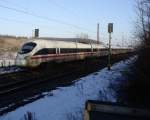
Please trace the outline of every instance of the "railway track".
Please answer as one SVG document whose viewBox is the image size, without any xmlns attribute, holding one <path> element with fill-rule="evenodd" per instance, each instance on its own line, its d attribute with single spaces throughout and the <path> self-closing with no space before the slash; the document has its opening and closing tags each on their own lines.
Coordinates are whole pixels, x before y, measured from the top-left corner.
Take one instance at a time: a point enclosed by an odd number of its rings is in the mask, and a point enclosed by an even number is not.
<svg viewBox="0 0 150 120">
<path fill-rule="evenodd" d="M 72 71 L 62 73 L 55 75 L 43 78 L 45 77 L 43 76 L 31 78 L 27 80 L 22 80 L 13 82 L 6 84 L 0 85 L 0 96 L 8 95 L 9 94 L 15 92 L 24 88 L 27 88 L 33 85 L 39 84 L 45 82 L 52 80 L 60 79 L 62 77 L 66 77 L 64 76 L 75 74 L 73 73 L 79 72 L 82 70 L 80 69 Z"/>
<path fill-rule="evenodd" d="M 5 96 L 7 100 L 7 96 L 17 96 L 16 93 L 22 91 L 24 90 L 22 89 L 31 89 L 31 88 L 39 85 L 40 84 L 44 84 L 48 83 L 49 80 L 51 84 L 52 84 L 51 89 L 56 89 L 54 88 L 61 84 L 62 85 L 67 85 L 67 82 L 69 83 L 68 84 L 72 84 L 74 82 L 72 81 L 71 81 L 64 82 L 60 80 L 69 79 L 67 78 L 74 76 L 72 75 L 77 74 L 81 72 L 83 70 L 80 69 L 76 70 L 66 72 L 51 76 L 52 77 L 45 77 L 45 79 L 42 75 L 40 78 L 33 80 L 32 78 L 31 82 L 22 81 L 22 83 L 18 82 L 11 84 L 7 84 L 3 86 L 0 86 L 0 100 L 5 100 Z M 28 103 L 28 101 L 23 102 L 13 101 L 14 102 L 10 104 L 9 102 L 4 102 L 3 105 L 0 105 L 0 115 L 1 115 L 6 112 L 10 111 L 11 109 L 16 108 L 19 104 L 22 105 L 26 103 Z M 61 83 L 58 82 L 61 81 Z M 16 103 L 16 104 L 13 103 L 17 102 Z M 35 99 L 37 98 L 32 98 Z"/>
<path fill-rule="evenodd" d="M 85 61 L 67 62 L 68 63 L 49 65 L 48 67 L 44 67 L 43 69 L 24 71 L 17 72 L 15 73 L 11 73 L 3 75 L 0 75 L 0 115 L 16 108 L 27 103 L 29 103 L 24 101 L 24 100 L 46 91 L 49 91 L 58 87 L 63 86 L 69 85 L 73 83 L 75 79 L 85 76 L 90 73 L 94 72 L 106 66 L 107 64 L 107 57 L 104 57 L 104 58 L 100 60 L 99 58 L 94 60 L 94 62 L 89 60 Z M 119 55 L 117 59 L 117 57 L 113 58 L 113 63 L 114 63 L 126 57 L 120 57 Z M 5 108 L 7 109 L 2 109 Z"/>
<path fill-rule="evenodd" d="M 0 74 L 0 85 L 11 82 L 16 79 L 15 78 L 15 77 L 22 76 L 30 72 L 26 69 L 22 69 L 22 70 L 16 72 L 12 72 L 8 73 Z"/>
<path fill-rule="evenodd" d="M 25 70 L 23 69 L 22 69 L 16 66 L 8 66 L 6 67 L 0 67 L 0 75 L 3 75 L 11 73 L 14 73 Z"/>
</svg>

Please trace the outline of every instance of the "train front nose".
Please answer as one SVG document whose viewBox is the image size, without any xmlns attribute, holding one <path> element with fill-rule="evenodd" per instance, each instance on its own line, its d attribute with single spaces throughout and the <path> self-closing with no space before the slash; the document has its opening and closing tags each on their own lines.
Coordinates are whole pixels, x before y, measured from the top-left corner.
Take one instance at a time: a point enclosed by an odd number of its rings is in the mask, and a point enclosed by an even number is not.
<svg viewBox="0 0 150 120">
<path fill-rule="evenodd" d="M 23 67 L 27 65 L 27 60 L 24 58 L 27 58 L 23 55 L 18 54 L 16 58 L 15 63 L 17 66 L 23 66 Z"/>
</svg>

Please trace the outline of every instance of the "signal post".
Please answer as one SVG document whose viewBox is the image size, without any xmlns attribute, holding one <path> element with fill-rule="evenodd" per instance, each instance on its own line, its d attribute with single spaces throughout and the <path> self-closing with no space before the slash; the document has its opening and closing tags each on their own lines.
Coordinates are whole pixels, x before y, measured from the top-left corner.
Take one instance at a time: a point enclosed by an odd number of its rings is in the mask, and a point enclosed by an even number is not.
<svg viewBox="0 0 150 120">
<path fill-rule="evenodd" d="M 108 65 L 108 70 L 111 70 L 111 38 L 112 40 L 111 34 L 113 31 L 113 23 L 109 23 L 108 26 L 109 39 L 109 43 L 108 54 L 108 64 L 107 67 Z"/>
</svg>

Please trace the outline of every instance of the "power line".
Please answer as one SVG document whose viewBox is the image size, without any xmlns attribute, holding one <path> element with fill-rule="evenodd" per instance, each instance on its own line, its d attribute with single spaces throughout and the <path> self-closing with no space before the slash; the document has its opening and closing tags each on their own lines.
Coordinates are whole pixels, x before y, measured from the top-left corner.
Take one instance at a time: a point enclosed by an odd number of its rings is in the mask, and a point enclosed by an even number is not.
<svg viewBox="0 0 150 120">
<path fill-rule="evenodd" d="M 25 7 L 21 5 L 16 3 L 17 2 L 12 1 L 14 2 L 6 0 L 5 0 L 0 0 L 0 1 L 8 4 L 8 3 L 14 6 L 16 6 L 22 9 L 22 7 L 25 11 L 27 8 L 25 8 Z"/>
<path fill-rule="evenodd" d="M 58 3 L 51 0 L 52 1 L 48 0 L 50 3 L 58 7 L 59 8 L 60 8 L 66 11 L 72 15 L 74 15 L 79 17 L 78 14 L 77 14 L 73 11 L 67 8 L 60 4 L 58 4 Z"/>
<path fill-rule="evenodd" d="M 7 9 L 17 12 L 32 16 L 42 19 L 50 21 L 61 24 L 69 26 L 77 29 L 81 29 L 83 30 L 90 31 L 86 29 L 73 24 L 68 23 L 66 22 L 51 18 L 39 15 L 35 14 L 33 14 L 33 13 L 18 9 L 6 6 L 2 5 L 0 5 L 1 8 Z M 94 31 L 94 33 L 95 33 L 95 32 Z"/>
<path fill-rule="evenodd" d="M 28 24 L 34 26 L 41 26 L 45 28 L 48 28 L 52 26 L 44 25 L 40 25 L 42 24 L 37 25 L 34 23 L 23 21 L 18 20 L 14 19 L 7 18 L 1 17 L 0 16 L 0 20 L 12 22 L 23 24 Z M 68 33 L 73 34 L 69 31 L 65 31 Z"/>
<path fill-rule="evenodd" d="M 23 10 L 21 10 L 14 8 L 1 5 L 0 6 L 2 8 L 3 8 L 15 11 L 16 12 L 22 13 L 28 15 L 40 18 L 41 19 L 45 19 L 50 21 L 59 23 L 67 25 L 71 25 L 70 24 L 62 22 L 63 21 L 59 21 L 55 19 L 49 18 L 42 16 L 31 13 Z"/>
<path fill-rule="evenodd" d="M 21 23 L 21 24 L 25 24 L 36 25 L 34 23 L 23 21 L 18 20 L 14 19 L 7 18 L 1 17 L 0 16 L 0 20 L 12 22 Z M 45 24 L 45 26 L 46 26 L 46 25 Z"/>
<path fill-rule="evenodd" d="M 48 0 L 48 2 L 49 2 L 57 7 L 62 9 L 68 13 L 72 16 L 76 17 L 77 19 L 77 21 L 80 17 L 73 9 L 69 9 L 67 6 L 67 8 L 65 7 L 61 4 L 55 1 L 55 2 L 52 0 Z M 94 32 L 92 30 L 93 34 L 94 33 L 96 33 L 96 31 Z M 88 31 L 91 31 L 91 30 L 90 30 Z M 88 30 L 87 28 L 86 29 Z"/>
<path fill-rule="evenodd" d="M 11 2 L 7 0 L 0 0 L 1 1 L 5 3 L 8 3 L 14 6 L 14 5 L 18 7 L 19 5 L 19 8 L 24 8 L 22 9 L 26 11 L 26 8 L 17 4 L 17 3 L 11 1 Z M 68 9 L 64 9 L 66 8 L 56 3 L 51 1 L 52 4 L 58 7 L 60 7 L 65 10 L 66 10 Z M 49 1 L 50 0 L 48 0 L 48 1 Z M 72 12 L 71 11 L 71 13 L 72 13 Z M 32 12 L 32 14 L 33 14 L 33 13 Z"/>
</svg>

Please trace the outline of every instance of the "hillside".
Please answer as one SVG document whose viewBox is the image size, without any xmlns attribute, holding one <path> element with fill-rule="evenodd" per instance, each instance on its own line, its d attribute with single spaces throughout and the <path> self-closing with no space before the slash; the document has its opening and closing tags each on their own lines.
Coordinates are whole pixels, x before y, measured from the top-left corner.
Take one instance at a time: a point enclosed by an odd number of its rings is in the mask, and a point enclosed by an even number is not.
<svg viewBox="0 0 150 120">
<path fill-rule="evenodd" d="M 20 37 L 8 36 L 0 36 L 0 52 L 10 51 L 14 51 L 14 52 L 18 50 L 18 49 L 21 45 L 22 44 L 28 39 L 24 37 Z"/>
</svg>

